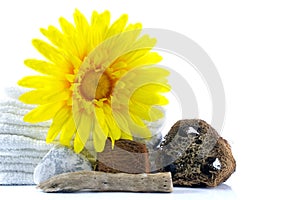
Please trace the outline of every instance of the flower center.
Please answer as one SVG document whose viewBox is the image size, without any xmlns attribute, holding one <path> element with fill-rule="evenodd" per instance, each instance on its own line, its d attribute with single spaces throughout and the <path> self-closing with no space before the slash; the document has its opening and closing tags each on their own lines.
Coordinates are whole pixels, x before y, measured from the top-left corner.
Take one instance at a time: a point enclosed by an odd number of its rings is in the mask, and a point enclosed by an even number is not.
<svg viewBox="0 0 300 200">
<path fill-rule="evenodd" d="M 81 82 L 80 87 L 80 92 L 83 97 L 87 100 L 91 101 L 95 99 L 99 100 L 103 98 L 108 98 L 112 88 L 112 82 L 110 78 L 105 72 L 101 74 L 100 72 L 96 72 L 93 70 L 89 70 L 91 71 L 86 72 Z"/>
</svg>

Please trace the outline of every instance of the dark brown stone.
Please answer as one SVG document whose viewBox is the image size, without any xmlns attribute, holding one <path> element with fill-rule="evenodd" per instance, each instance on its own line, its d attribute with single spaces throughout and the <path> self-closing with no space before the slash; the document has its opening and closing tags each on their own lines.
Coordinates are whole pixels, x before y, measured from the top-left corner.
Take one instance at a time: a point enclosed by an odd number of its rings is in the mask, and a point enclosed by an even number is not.
<svg viewBox="0 0 300 200">
<path fill-rule="evenodd" d="M 231 151 L 231 147 L 226 140 L 219 136 L 216 130 L 203 120 L 193 119 L 188 120 L 181 120 L 175 123 L 160 146 L 161 150 L 157 157 L 157 166 L 161 166 L 161 171 L 171 171 L 173 183 L 176 186 L 210 187 L 216 186 L 227 180 L 236 169 L 236 163 Z"/>
<path fill-rule="evenodd" d="M 149 173 L 149 165 L 148 152 L 147 148 L 145 144 L 134 141 L 126 140 L 119 140 L 115 141 L 114 149 L 112 147 L 111 140 L 107 140 L 104 151 L 100 153 L 97 153 L 97 162 L 96 171 L 101 171 L 111 173 L 121 173 L 119 172 L 136 174 L 141 173 Z"/>
</svg>

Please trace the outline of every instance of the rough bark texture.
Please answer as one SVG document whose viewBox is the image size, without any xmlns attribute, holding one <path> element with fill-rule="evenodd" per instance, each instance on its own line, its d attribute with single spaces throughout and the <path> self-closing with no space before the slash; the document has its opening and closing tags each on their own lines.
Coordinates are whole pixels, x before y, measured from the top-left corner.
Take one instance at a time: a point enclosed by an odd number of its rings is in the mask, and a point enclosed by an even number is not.
<svg viewBox="0 0 300 200">
<path fill-rule="evenodd" d="M 181 120 L 175 123 L 160 146 L 161 151 L 157 155 L 157 164 L 158 168 L 162 168 L 158 171 L 171 171 L 174 186 L 179 186 L 214 187 L 226 181 L 236 169 L 236 163 L 231 151 L 230 146 L 227 141 L 219 136 L 215 129 L 212 128 L 209 124 L 202 120 L 194 119 L 189 120 Z"/>
<path fill-rule="evenodd" d="M 112 145 L 110 140 L 107 140 L 104 151 L 100 153 L 97 153 L 97 165 L 96 170 L 105 172 L 114 173 L 119 173 L 121 172 L 135 174 L 144 173 L 148 173 L 150 169 L 148 156 L 148 152 L 147 148 L 145 144 L 134 141 L 126 140 L 120 140 L 116 141 L 113 150 Z"/>
<path fill-rule="evenodd" d="M 51 178 L 48 180 L 36 186 L 42 190 L 42 191 L 50 193 L 57 192 L 65 192 L 88 191 L 102 192 L 109 191 L 116 191 L 139 192 L 165 192 L 167 193 L 172 192 L 173 188 L 172 182 L 171 173 L 167 172 L 163 173 L 146 174 L 142 174 L 110 173 L 86 171 L 84 172 L 75 172 L 62 174 Z"/>
</svg>

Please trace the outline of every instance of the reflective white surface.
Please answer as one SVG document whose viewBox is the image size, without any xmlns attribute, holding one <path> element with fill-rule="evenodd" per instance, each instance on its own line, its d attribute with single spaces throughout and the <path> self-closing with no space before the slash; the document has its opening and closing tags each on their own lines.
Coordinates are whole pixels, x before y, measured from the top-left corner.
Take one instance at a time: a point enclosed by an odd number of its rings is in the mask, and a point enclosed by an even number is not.
<svg viewBox="0 0 300 200">
<path fill-rule="evenodd" d="M 227 200 L 237 199 L 235 194 L 231 187 L 225 184 L 223 184 L 215 188 L 206 189 L 194 188 L 178 188 L 176 187 L 172 193 L 135 193 L 113 192 L 91 192 L 69 193 L 44 193 L 37 189 L 33 186 L 0 186 L 0 190 L 1 198 L 9 199 L 40 200 L 62 200 L 60 199 L 69 200 L 85 199 L 92 200 L 97 200 L 108 199 L 113 200 L 118 199 L 127 200 L 143 200 L 147 199 L 168 200 L 184 199 L 191 200 L 211 199 L 222 200 Z"/>
</svg>

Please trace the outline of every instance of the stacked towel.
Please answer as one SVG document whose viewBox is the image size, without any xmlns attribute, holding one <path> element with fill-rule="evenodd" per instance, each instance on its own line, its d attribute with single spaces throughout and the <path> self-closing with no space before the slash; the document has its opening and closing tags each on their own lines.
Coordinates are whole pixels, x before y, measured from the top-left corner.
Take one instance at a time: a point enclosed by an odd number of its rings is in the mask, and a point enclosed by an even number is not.
<svg viewBox="0 0 300 200">
<path fill-rule="evenodd" d="M 33 106 L 24 104 L 19 101 L 18 100 L 19 95 L 26 91 L 19 88 L 11 88 L 6 90 L 7 98 L 0 101 L 0 185 L 29 185 L 34 184 L 33 177 L 34 168 L 41 160 L 47 152 L 51 149 L 53 145 L 45 143 L 45 138 L 51 122 L 45 122 L 37 124 L 30 124 L 23 121 L 23 116 L 35 107 Z"/>
</svg>

